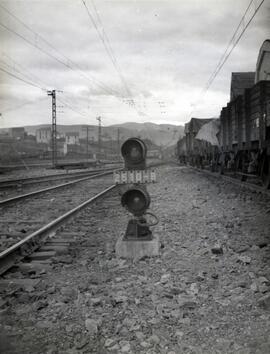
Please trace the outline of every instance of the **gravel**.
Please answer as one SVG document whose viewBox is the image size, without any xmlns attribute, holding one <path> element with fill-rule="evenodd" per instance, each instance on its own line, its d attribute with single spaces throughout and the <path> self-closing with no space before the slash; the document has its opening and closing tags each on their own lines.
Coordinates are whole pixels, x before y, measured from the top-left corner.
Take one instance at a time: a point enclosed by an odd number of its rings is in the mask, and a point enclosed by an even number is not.
<svg viewBox="0 0 270 354">
<path fill-rule="evenodd" d="M 19 288 L 8 293 L 3 291 L 0 312 L 0 353 L 60 353 L 67 354 L 88 353 L 181 354 L 211 354 L 218 353 L 265 354 L 270 353 L 270 280 L 269 199 L 264 195 L 246 191 L 229 183 L 206 176 L 183 167 L 164 167 L 159 169 L 159 182 L 148 187 L 152 199 L 151 209 L 159 218 L 159 224 L 151 230 L 160 237 L 163 246 L 160 257 L 142 259 L 135 262 L 115 258 L 114 247 L 116 240 L 125 230 L 128 219 L 127 213 L 120 205 L 120 197 L 117 190 L 83 212 L 60 232 L 68 232 L 77 241 L 71 245 L 68 263 L 64 262 L 65 255 L 56 257 L 52 264 L 52 270 L 41 274 L 37 272 L 31 275 L 41 281 L 27 294 Z M 16 273 L 9 273 L 6 277 L 19 277 Z"/>
</svg>

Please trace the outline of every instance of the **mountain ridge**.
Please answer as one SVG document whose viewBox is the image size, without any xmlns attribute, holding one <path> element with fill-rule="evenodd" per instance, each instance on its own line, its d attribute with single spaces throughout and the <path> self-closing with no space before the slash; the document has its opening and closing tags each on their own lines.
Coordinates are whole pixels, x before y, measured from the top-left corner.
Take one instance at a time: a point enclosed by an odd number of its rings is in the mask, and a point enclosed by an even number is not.
<svg viewBox="0 0 270 354">
<path fill-rule="evenodd" d="M 180 125 L 166 124 L 159 124 L 148 122 L 143 123 L 129 122 L 119 124 L 115 124 L 108 126 L 102 126 L 102 138 L 105 140 L 117 140 L 119 135 L 120 139 L 123 140 L 132 137 L 139 137 L 143 139 L 150 139 L 155 144 L 159 146 L 171 146 L 175 144 L 179 138 L 183 136 L 184 132 L 184 127 Z M 80 138 L 85 138 L 86 136 L 87 126 L 89 131 L 89 136 L 96 137 L 98 136 L 98 125 L 93 125 L 81 124 L 65 125 L 57 125 L 57 131 L 61 134 L 76 132 L 79 133 Z M 51 124 L 41 124 L 37 125 L 22 126 L 28 134 L 35 135 L 37 130 L 41 128 L 50 128 Z M 10 128 L 2 128 L 0 131 L 6 131 Z"/>
</svg>

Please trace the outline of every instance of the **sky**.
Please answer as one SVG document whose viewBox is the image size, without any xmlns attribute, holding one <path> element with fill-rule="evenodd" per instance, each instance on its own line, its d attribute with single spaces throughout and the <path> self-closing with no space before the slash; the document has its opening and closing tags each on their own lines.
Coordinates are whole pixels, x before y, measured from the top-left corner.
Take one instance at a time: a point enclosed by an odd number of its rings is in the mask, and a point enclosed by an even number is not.
<svg viewBox="0 0 270 354">
<path fill-rule="evenodd" d="M 51 98 L 46 91 L 56 89 L 57 124 L 97 124 L 96 118 L 100 116 L 104 126 L 129 122 L 149 122 L 182 125 L 194 117 L 205 118 L 218 117 L 221 109 L 229 101 L 231 72 L 255 71 L 258 52 L 264 40 L 270 37 L 270 0 L 265 0 L 209 88 L 205 90 L 208 81 L 225 51 L 239 25 L 234 42 L 262 0 L 79 0 L 0 0 L 0 127 L 20 126 L 51 123 Z M 250 3 L 244 22 L 239 23 Z"/>
</svg>

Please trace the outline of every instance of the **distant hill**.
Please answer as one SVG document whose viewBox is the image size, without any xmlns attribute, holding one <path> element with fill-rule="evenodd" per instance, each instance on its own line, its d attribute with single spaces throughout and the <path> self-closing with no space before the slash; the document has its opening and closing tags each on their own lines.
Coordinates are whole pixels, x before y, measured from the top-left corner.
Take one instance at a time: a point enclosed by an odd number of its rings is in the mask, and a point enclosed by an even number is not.
<svg viewBox="0 0 270 354">
<path fill-rule="evenodd" d="M 143 138 L 148 138 L 154 143 L 159 146 L 171 146 L 175 144 L 179 138 L 183 136 L 184 132 L 184 126 L 179 126 L 168 124 L 162 124 L 148 123 L 150 122 L 144 123 L 130 122 L 116 125 L 113 125 L 109 128 L 113 128 L 126 129 L 129 136 L 135 136 Z"/>
<path fill-rule="evenodd" d="M 180 137 L 182 137 L 184 133 L 184 127 L 175 125 L 165 124 L 127 122 L 127 123 L 120 124 L 102 127 L 102 140 L 117 140 L 118 132 L 121 140 L 131 137 L 138 137 L 151 140 L 156 145 L 166 147 L 174 145 Z M 59 134 L 64 134 L 74 132 L 78 132 L 81 139 L 86 137 L 86 125 L 57 125 L 57 130 Z M 37 129 L 52 127 L 48 124 L 41 124 L 43 125 L 25 126 L 25 130 L 28 134 L 35 135 Z M 89 132 L 89 136 L 97 140 L 98 134 L 98 126 L 94 125 L 88 125 Z M 0 129 L 0 132 L 7 131 L 7 129 Z"/>
</svg>

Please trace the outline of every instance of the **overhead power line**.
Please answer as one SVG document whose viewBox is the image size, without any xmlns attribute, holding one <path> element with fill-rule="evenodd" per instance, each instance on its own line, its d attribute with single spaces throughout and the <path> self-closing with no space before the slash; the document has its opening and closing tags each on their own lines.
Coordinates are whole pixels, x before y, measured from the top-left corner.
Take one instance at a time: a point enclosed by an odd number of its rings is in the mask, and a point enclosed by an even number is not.
<svg viewBox="0 0 270 354">
<path fill-rule="evenodd" d="M 42 83 L 43 82 L 34 75 L 27 70 L 22 68 L 22 66 L 17 63 L 15 64 L 14 60 L 12 64 L 14 65 L 9 64 L 2 59 L 0 59 L 0 61 L 8 68 L 4 68 L 7 70 L 11 70 L 15 72 L 17 76 L 18 75 L 19 75 L 24 79 L 28 81 L 34 82 L 35 84 L 40 86 L 42 88 L 44 84 L 46 87 L 46 84 Z M 18 69 L 17 66 L 20 66 L 21 69 Z"/>
<path fill-rule="evenodd" d="M 26 77 L 26 79 L 30 79 L 30 80 L 38 85 L 38 81 L 39 82 L 42 84 L 39 86 L 52 86 L 40 79 L 30 71 L 27 69 L 21 64 L 20 64 L 4 52 L 1 52 L 2 56 L 6 57 L 12 64 L 12 65 L 6 62 L 5 61 L 4 59 L 0 59 L 5 65 L 20 75 Z M 62 93 L 66 93 L 74 95 L 73 94 L 73 93 L 66 90 L 64 91 L 61 90 Z M 80 97 L 85 98 L 84 96 L 78 95 Z M 57 88 L 56 91 L 60 92 L 59 88 L 58 90 Z M 19 69 L 17 68 L 18 66 L 19 68 Z"/>
<path fill-rule="evenodd" d="M 249 20 L 245 25 L 244 24 L 245 17 L 252 4 L 255 0 L 251 0 L 247 8 L 238 25 L 226 49 L 218 63 L 217 67 L 216 68 L 210 78 L 206 86 L 206 91 L 209 88 L 224 65 L 228 59 L 234 49 L 242 37 L 246 30 L 264 2 L 264 0 L 262 0 L 259 4 L 255 9 L 253 14 Z M 244 26 L 242 30 L 239 35 L 237 39 L 236 37 L 237 33 L 242 24 L 243 24 Z M 233 46 L 230 48 L 231 44 Z"/>
<path fill-rule="evenodd" d="M 15 30 L 5 25 L 4 23 L 0 22 L 0 26 L 14 35 L 18 37 L 25 42 L 36 49 L 37 49 L 51 58 L 55 60 L 60 64 L 71 70 L 79 73 L 81 77 L 82 77 L 88 81 L 91 80 L 97 84 L 103 91 L 111 95 L 113 95 L 118 99 L 120 99 L 118 92 L 106 86 L 100 81 L 88 76 L 84 74 L 79 66 L 63 54 L 48 41 L 38 33 L 26 24 L 19 18 L 1 4 L 0 3 L 0 7 L 5 10 L 8 14 L 21 24 L 35 36 L 35 42 L 33 42 Z M 37 39 L 42 40 L 48 46 L 52 49 L 59 55 L 63 57 L 67 62 L 64 61 L 55 55 L 42 48 L 41 46 L 37 44 Z M 6 70 L 5 70 L 7 74 L 16 78 L 28 84 L 31 84 L 28 79 L 21 78 L 17 75 Z M 108 50 L 112 59 L 112 61 L 116 63 L 116 60 L 112 51 L 107 35 L 103 29 L 104 35 L 107 37 L 109 49 Z M 99 21 L 102 27 L 102 23 L 95 6 L 95 10 Z M 21 72 L 17 69 L 12 68 L 22 76 L 27 76 Z M 39 87 L 41 88 L 41 85 L 36 84 L 32 84 L 32 86 Z M 35 81 L 40 81 L 39 79 L 35 79 Z M 121 102 L 126 103 L 122 101 L 122 99 Z"/>
<path fill-rule="evenodd" d="M 50 86 L 46 84 L 46 83 L 39 79 L 29 71 L 27 71 L 31 81 L 28 80 L 20 77 L 13 73 L 5 69 L 0 67 L 0 69 L 9 75 L 30 85 L 39 88 L 43 91 L 47 92 L 47 88 L 43 87 L 34 81 L 39 81 L 45 86 Z M 58 100 L 62 103 L 68 108 L 76 113 L 77 113 L 85 117 L 85 114 L 80 111 L 81 110 L 74 108 L 70 103 L 67 103 L 58 98 Z M 21 65 L 17 63 L 14 59 L 10 58 L 9 58 L 13 64 L 20 66 L 22 71 L 25 71 L 25 68 Z M 4 62 L 4 64 L 9 66 L 12 70 L 14 70 L 21 75 L 23 75 L 24 74 L 20 71 L 14 68 L 10 65 Z M 25 104 L 19 106 L 15 109 L 18 109 L 26 104 L 25 102 Z M 62 92 L 63 94 L 63 91 L 55 90 L 58 92 Z M 32 77 L 33 78 L 35 79 L 33 81 Z M 5 56 L 7 56 L 6 53 Z"/>
<path fill-rule="evenodd" d="M 35 35 L 35 37 L 41 40 L 45 43 L 59 55 L 63 57 L 67 62 L 60 59 L 56 56 L 50 53 L 43 49 L 35 43 L 34 43 L 16 31 L 10 28 L 4 24 L 0 22 L 0 26 L 1 26 L 21 39 L 26 42 L 30 45 L 42 52 L 70 70 L 79 72 L 81 77 L 82 77 L 88 81 L 92 81 L 104 91 L 109 94 L 113 95 L 118 96 L 118 92 L 108 87 L 100 81 L 96 79 L 89 75 L 85 75 L 80 67 L 69 58 L 63 54 L 55 47 L 42 36 L 27 25 L 20 19 L 12 13 L 2 5 L 0 3 L 0 7 L 4 9 L 7 13 Z"/>
<path fill-rule="evenodd" d="M 66 64 L 66 63 L 59 59 L 55 56 L 47 52 L 41 48 L 36 44 L 33 43 L 29 40 L 20 34 L 16 31 L 10 28 L 1 22 L 0 21 L 0 26 L 1 26 L 8 31 L 13 34 L 17 36 L 24 41 L 33 47 L 37 49 L 58 62 L 68 68 L 71 69 L 70 65 Z"/>
<path fill-rule="evenodd" d="M 87 5 L 85 0 L 81 0 L 85 8 L 89 18 L 95 29 L 103 45 L 106 52 L 120 79 L 128 95 L 128 96 L 132 97 L 131 91 L 130 90 L 124 77 L 121 72 L 119 67 L 115 56 L 111 46 L 110 43 L 108 36 L 107 36 L 100 17 L 93 1 L 91 0 L 97 19 L 102 29 L 102 34 L 90 11 Z"/>
<path fill-rule="evenodd" d="M 102 29 L 103 36 L 105 40 L 107 43 L 108 48 L 111 55 L 113 64 L 120 77 L 121 80 L 124 85 L 125 88 L 130 97 L 132 98 L 132 93 L 126 81 L 126 80 L 119 67 L 119 64 L 116 57 L 114 53 L 109 39 L 106 33 L 102 22 L 96 7 L 95 4 L 94 0 L 91 0 L 92 5 L 94 9 L 98 22 L 99 22 Z"/>
<path fill-rule="evenodd" d="M 46 91 L 46 89 L 38 85 L 24 79 L 0 67 L 0 70 L 13 77 L 25 83 L 34 87 L 38 88 L 43 91 Z"/>
<path fill-rule="evenodd" d="M 208 80 L 206 85 L 203 89 L 199 96 L 198 101 L 200 97 L 204 96 L 212 84 L 222 68 L 230 56 L 232 52 L 239 42 L 246 30 L 261 7 L 264 1 L 265 0 L 261 0 L 258 6 L 255 2 L 255 7 L 254 12 L 247 22 L 246 21 L 246 16 L 251 6 L 254 1 L 255 0 L 251 0 L 248 5 L 241 19 L 234 32 L 232 37 L 229 42 L 224 52 L 219 60 L 217 65 L 215 69 Z M 197 104 L 195 103 L 193 106 L 193 108 L 190 113 L 190 117 L 192 115 Z M 239 34 L 238 33 L 241 26 L 243 27 Z"/>
<path fill-rule="evenodd" d="M 41 97 L 41 98 L 35 101 L 30 101 L 30 102 L 28 101 L 21 104 L 17 106 L 13 107 L 11 107 L 2 111 L 1 113 L 4 114 L 17 110 L 27 105 L 30 105 L 35 104 L 44 100 L 48 98 L 46 97 Z"/>
<path fill-rule="evenodd" d="M 228 51 L 235 38 L 238 31 L 246 15 L 252 4 L 253 0 L 251 0 L 246 10 L 233 34 L 233 35 L 226 47 L 226 48 L 218 62 L 215 69 L 214 70 L 209 79 L 206 86 L 207 86 L 210 81 L 214 76 L 219 67 L 220 66 Z"/>
<path fill-rule="evenodd" d="M 106 52 L 114 67 L 128 95 L 131 99 L 131 103 L 130 106 L 136 111 L 139 116 L 145 116 L 151 119 L 151 117 L 144 112 L 141 111 L 136 107 L 134 98 L 133 97 L 132 93 L 119 67 L 117 60 L 115 56 L 108 37 L 106 33 L 94 2 L 94 0 L 91 0 L 92 5 L 98 21 L 102 29 L 102 34 L 90 11 L 86 3 L 86 0 L 81 0 L 85 8 L 89 18 L 95 29 L 104 47 Z"/>
<path fill-rule="evenodd" d="M 71 105 L 61 98 L 61 100 L 58 96 L 58 101 L 62 103 L 62 104 L 72 111 L 84 117 L 88 117 L 88 116 L 79 110 L 78 110 Z"/>
</svg>

